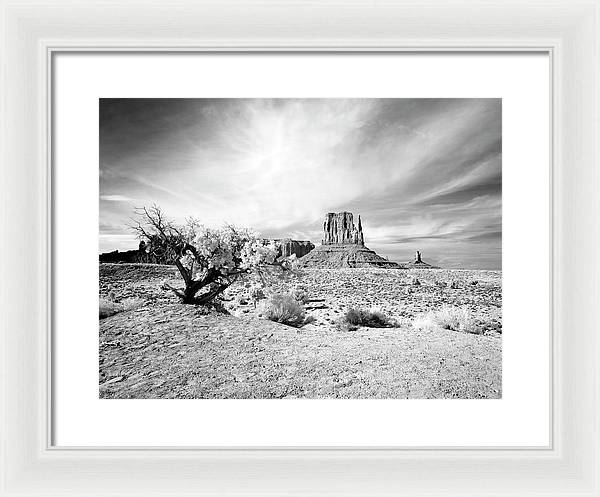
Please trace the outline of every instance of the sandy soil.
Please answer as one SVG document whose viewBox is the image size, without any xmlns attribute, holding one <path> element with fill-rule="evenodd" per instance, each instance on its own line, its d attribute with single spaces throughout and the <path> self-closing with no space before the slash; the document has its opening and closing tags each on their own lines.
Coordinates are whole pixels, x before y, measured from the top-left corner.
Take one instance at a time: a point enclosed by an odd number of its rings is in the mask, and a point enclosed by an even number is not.
<svg viewBox="0 0 600 497">
<path fill-rule="evenodd" d="M 284 291 L 297 284 L 309 289 L 308 313 L 317 320 L 299 329 L 261 319 L 245 296 L 247 291 L 241 284 L 228 290 L 225 305 L 230 314 L 221 313 L 179 303 L 174 295 L 159 288 L 163 280 L 179 286 L 176 268 L 162 266 L 126 264 L 101 264 L 100 269 L 100 295 L 105 298 L 110 292 L 117 302 L 131 297 L 139 299 L 135 309 L 100 320 L 100 397 L 107 398 L 496 398 L 501 397 L 501 273 L 489 271 L 351 269 L 305 271 L 299 280 L 280 284 L 278 290 Z M 441 329 L 417 330 L 410 325 L 414 317 L 429 310 L 439 308 L 442 303 L 468 307 L 478 318 L 483 334 L 477 335 Z M 360 328 L 355 331 L 342 331 L 335 325 L 348 307 L 376 306 L 401 323 L 397 328 Z M 415 277 L 419 279 L 420 285 L 412 284 Z"/>
</svg>

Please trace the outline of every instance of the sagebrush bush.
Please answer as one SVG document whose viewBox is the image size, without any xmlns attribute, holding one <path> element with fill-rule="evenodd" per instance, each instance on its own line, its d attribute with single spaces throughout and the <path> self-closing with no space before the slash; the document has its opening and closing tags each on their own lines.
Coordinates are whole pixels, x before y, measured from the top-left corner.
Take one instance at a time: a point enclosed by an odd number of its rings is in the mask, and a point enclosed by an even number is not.
<svg viewBox="0 0 600 497">
<path fill-rule="evenodd" d="M 303 324 L 305 325 L 307 324 L 316 323 L 317 321 L 317 320 L 314 316 L 310 315 L 307 315 L 305 319 Z"/>
<path fill-rule="evenodd" d="M 476 319 L 468 309 L 464 307 L 461 308 L 445 305 L 440 309 L 418 317 L 413 322 L 413 327 L 420 329 L 431 329 L 436 327 L 469 333 L 479 334 L 481 331 L 476 322 Z"/>
<path fill-rule="evenodd" d="M 264 317 L 269 320 L 296 327 L 300 327 L 305 323 L 306 315 L 304 307 L 294 299 L 294 297 L 288 294 L 274 294 L 261 303 L 261 312 Z"/>
<path fill-rule="evenodd" d="M 351 308 L 345 313 L 344 320 L 350 325 L 370 327 L 394 327 L 395 322 L 392 320 L 382 312 L 377 310 L 368 310 Z"/>
<path fill-rule="evenodd" d="M 348 323 L 343 317 L 335 322 L 335 327 L 336 325 L 337 330 L 346 332 L 358 330 L 359 326 L 352 324 Z"/>
<path fill-rule="evenodd" d="M 308 292 L 306 288 L 302 286 L 297 286 L 292 290 L 291 294 L 296 301 L 302 303 L 300 304 L 305 304 L 307 303 L 309 299 Z"/>
</svg>

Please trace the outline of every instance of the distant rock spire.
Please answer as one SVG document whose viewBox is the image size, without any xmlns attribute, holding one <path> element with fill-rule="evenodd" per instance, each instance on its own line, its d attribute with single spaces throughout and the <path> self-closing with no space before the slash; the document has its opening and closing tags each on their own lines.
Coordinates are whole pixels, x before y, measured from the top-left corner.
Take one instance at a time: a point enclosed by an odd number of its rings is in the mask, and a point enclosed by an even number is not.
<svg viewBox="0 0 600 497">
<path fill-rule="evenodd" d="M 359 214 L 358 219 L 358 242 L 360 245 L 364 245 L 364 237 L 362 229 L 361 217 Z"/>
</svg>

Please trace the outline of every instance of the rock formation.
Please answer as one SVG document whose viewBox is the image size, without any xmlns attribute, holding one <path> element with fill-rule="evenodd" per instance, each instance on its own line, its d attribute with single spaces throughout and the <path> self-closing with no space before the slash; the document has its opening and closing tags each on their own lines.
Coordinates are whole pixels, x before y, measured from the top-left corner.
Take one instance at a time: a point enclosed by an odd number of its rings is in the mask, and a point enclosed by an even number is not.
<svg viewBox="0 0 600 497">
<path fill-rule="evenodd" d="M 439 267 L 431 265 L 427 263 L 422 261 L 421 251 L 416 251 L 414 261 L 406 263 L 406 267 L 412 269 L 440 269 Z"/>
<path fill-rule="evenodd" d="M 327 213 L 323 225 L 323 235 L 322 244 L 300 260 L 301 265 L 305 267 L 326 268 L 363 267 L 402 268 L 400 264 L 387 260 L 365 246 L 361 217 L 358 218 L 358 227 L 354 225 L 353 214 L 349 212 Z"/>
<path fill-rule="evenodd" d="M 98 256 L 101 263 L 145 263 L 164 264 L 165 262 L 161 260 L 152 253 L 150 245 L 144 241 L 140 241 L 138 250 L 120 251 L 116 250 L 112 252 L 103 253 Z M 303 257 L 316 247 L 311 241 L 300 241 L 287 238 L 286 239 L 264 240 L 267 242 L 275 241 L 279 248 L 279 256 L 290 257 L 293 253 L 298 258 Z"/>
<path fill-rule="evenodd" d="M 302 257 L 306 255 L 316 247 L 312 242 L 308 241 L 303 241 L 293 240 L 289 238 L 285 239 L 277 239 L 273 240 L 279 247 L 279 256 L 288 257 L 294 254 L 298 258 Z"/>
<path fill-rule="evenodd" d="M 328 213 L 323 225 L 324 235 L 322 242 L 323 245 L 346 244 L 352 244 L 364 246 L 364 237 L 362 231 L 362 224 L 359 214 L 358 221 L 358 228 L 354 226 L 353 214 L 349 212 L 343 212 L 339 213 Z"/>
<path fill-rule="evenodd" d="M 103 253 L 99 255 L 99 262 L 102 263 L 156 263 L 146 251 L 145 245 L 140 244 L 140 248 L 137 250 L 121 251 L 115 250 L 115 251 Z"/>
</svg>

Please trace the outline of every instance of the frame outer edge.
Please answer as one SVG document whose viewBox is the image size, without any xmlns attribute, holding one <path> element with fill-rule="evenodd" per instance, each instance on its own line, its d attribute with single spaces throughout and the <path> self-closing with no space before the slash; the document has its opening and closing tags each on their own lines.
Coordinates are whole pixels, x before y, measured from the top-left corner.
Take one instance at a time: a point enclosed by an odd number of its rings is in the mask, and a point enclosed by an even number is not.
<svg viewBox="0 0 600 497">
<path fill-rule="evenodd" d="M 1 117 L 6 115 L 7 81 L 7 28 L 6 9 L 4 3 L 0 0 L 0 281 L 4 281 L 6 274 L 5 264 L 6 256 L 6 234 L 8 230 L 7 218 L 8 214 L 8 203 L 4 194 L 8 187 L 8 182 L 6 178 L 6 168 L 2 166 L 7 163 L 6 144 L 6 120 Z M 8 448 L 6 442 L 8 430 L 8 394 L 7 390 L 8 374 L 8 320 L 3 310 L 8 304 L 8 296 L 4 285 L 0 285 L 0 494 L 4 494 L 6 490 L 6 461 L 8 457 Z"/>
<path fill-rule="evenodd" d="M 0 431 L 0 494 L 8 495 L 7 483 L 9 454 L 13 453 L 8 443 L 10 413 L 12 397 L 9 396 L 10 385 L 9 368 L 10 359 L 8 346 L 10 342 L 8 336 L 10 319 L 4 310 L 9 308 L 11 301 L 7 286 L 3 285 L 0 289 L 0 304 L 3 308 L 0 314 L 0 326 L 2 333 L 2 339 L 0 343 L 2 347 L 2 361 L 0 383 L 1 418 Z M 0 104 L 0 148 L 3 165 L 0 169 L 0 192 L 4 193 L 13 185 L 14 171 L 10 172 L 10 154 L 6 151 L 9 147 L 8 138 L 8 122 L 5 117 L 7 108 L 8 82 L 8 68 L 10 63 L 7 43 L 9 27 L 6 4 L 0 0 L 0 25 L 5 28 L 0 36 L 0 84 L 2 89 Z M 600 81 L 600 46 L 598 40 L 600 29 L 599 5 L 597 1 L 584 3 L 593 6 L 594 17 L 591 21 L 594 26 L 593 41 L 594 45 L 592 50 L 593 66 L 590 91 L 593 98 L 591 105 L 591 134 L 595 137 L 593 142 L 591 163 L 597 166 L 591 172 L 591 187 L 596 187 L 596 192 L 600 191 L 600 175 L 598 168 L 599 150 L 600 146 L 598 137 L 600 112 L 599 90 L 598 85 Z M 589 435 L 592 440 L 590 445 L 593 467 L 587 469 L 592 475 L 592 486 L 585 489 L 572 490 L 572 494 L 595 496 L 599 495 L 600 468 L 598 464 L 598 455 L 600 451 L 600 396 L 597 391 L 600 384 L 598 360 L 593 365 L 591 385 L 594 391 L 588 393 L 589 406 L 594 408 L 593 432 Z M 3 234 L 12 234 L 16 225 L 14 221 L 9 220 L 9 216 L 15 213 L 8 210 L 12 206 L 8 195 L 0 195 L 0 251 L 2 255 L 0 259 L 0 281 L 4 281 L 7 276 L 16 274 L 16 270 L 10 267 L 15 262 L 9 262 L 8 254 L 16 254 L 16 250 L 8 245 L 8 237 Z M 563 93 L 565 85 L 561 85 L 563 79 L 570 77 L 563 72 L 566 64 L 557 61 L 554 90 L 556 94 L 554 100 L 557 105 L 556 111 L 557 125 L 562 114 L 563 101 L 566 97 Z M 38 437 L 34 437 L 40 442 L 38 456 L 49 456 L 57 463 L 68 465 L 71 456 L 60 456 L 56 459 L 48 454 L 44 454 L 47 442 L 43 435 L 49 427 L 46 423 L 46 419 L 38 411 Z M 35 488 L 35 493 L 41 492 L 48 495 L 71 494 L 73 490 L 69 491 L 64 488 L 61 492 L 58 488 L 47 487 L 40 481 L 24 488 L 31 490 Z M 43 247 L 39 247 L 36 253 L 40 257 L 34 265 L 41 264 L 37 269 L 38 276 L 50 286 L 49 276 L 44 267 L 47 262 L 47 253 L 43 254 Z M 559 389 L 553 401 L 557 420 L 561 425 L 568 413 L 567 406 L 560 404 L 561 393 Z M 42 200 L 39 206 L 40 224 L 48 223 L 46 208 L 50 204 L 52 199 L 45 197 L 45 192 L 40 192 L 42 199 L 46 198 L 46 207 Z M 47 381 L 44 368 L 45 352 L 37 349 L 42 361 L 37 375 L 40 385 L 46 385 Z M 43 78 L 47 61 L 44 51 L 38 46 L 38 58 L 44 67 L 37 66 L 37 76 Z M 593 197 L 594 212 L 589 213 L 594 221 L 599 221 L 600 205 L 600 194 Z M 597 248 L 600 237 L 600 227 L 597 222 L 590 235 L 590 246 L 594 244 Z M 600 357 L 600 341 L 596 335 L 591 337 L 591 353 L 595 353 L 596 357 Z M 38 407 L 43 410 L 48 408 L 48 399 L 44 392 L 37 392 Z M 592 288 L 592 295 L 598 302 L 599 292 L 598 272 L 593 277 Z M 39 289 L 40 306 L 50 312 L 50 307 L 47 302 L 45 289 Z M 561 158 L 564 151 L 558 146 L 551 155 L 556 159 L 555 165 L 564 162 Z M 38 84 L 38 97 L 40 101 L 36 111 L 43 107 L 44 96 L 47 89 L 39 88 Z M 43 139 L 45 137 L 47 122 L 39 123 L 39 127 L 37 135 Z M 42 149 L 38 149 L 37 159 L 39 163 L 45 164 L 46 160 Z M 558 369 L 556 367 L 554 371 L 557 389 L 562 384 Z M 44 313 L 38 316 L 40 329 L 45 328 L 44 319 Z M 560 340 L 556 340 L 554 347 L 555 360 L 560 355 L 556 348 L 560 346 Z M 48 183 L 49 176 L 41 178 L 40 188 L 44 190 L 44 185 Z M 589 309 L 590 317 L 598 318 L 599 311 L 593 311 Z M 107 451 L 105 456 L 122 457 L 113 452 Z M 79 458 L 84 456 L 81 452 L 77 451 L 71 455 Z M 560 325 L 560 311 L 556 316 L 555 325 Z M 560 265 L 557 256 L 554 262 L 555 269 Z M 555 194 L 558 189 L 558 180 L 553 186 Z M 594 263 L 593 269 L 598 270 L 597 257 Z M 52 465 L 41 472 L 49 476 L 46 471 L 51 470 Z M 23 459 L 27 450 L 16 456 Z M 25 404 L 23 393 L 19 402 Z M 533 495 L 533 489 L 529 489 L 527 495 Z M 26 71 L 21 69 L 22 75 L 26 77 Z M 564 447 L 561 443 L 558 448 L 562 451 Z M 557 279 L 555 286 L 563 280 Z M 558 51 L 562 52 L 563 47 L 559 46 Z M 25 140 L 19 136 L 21 143 Z M 555 203 L 554 207 L 555 211 L 558 207 Z M 42 228 L 47 230 L 48 224 Z M 55 2 L 45 2 L 50 5 Z M 15 66 L 13 59 L 13 71 Z M 166 458 L 171 458 L 165 454 Z M 13 489 L 19 491 L 23 489 Z"/>
</svg>

